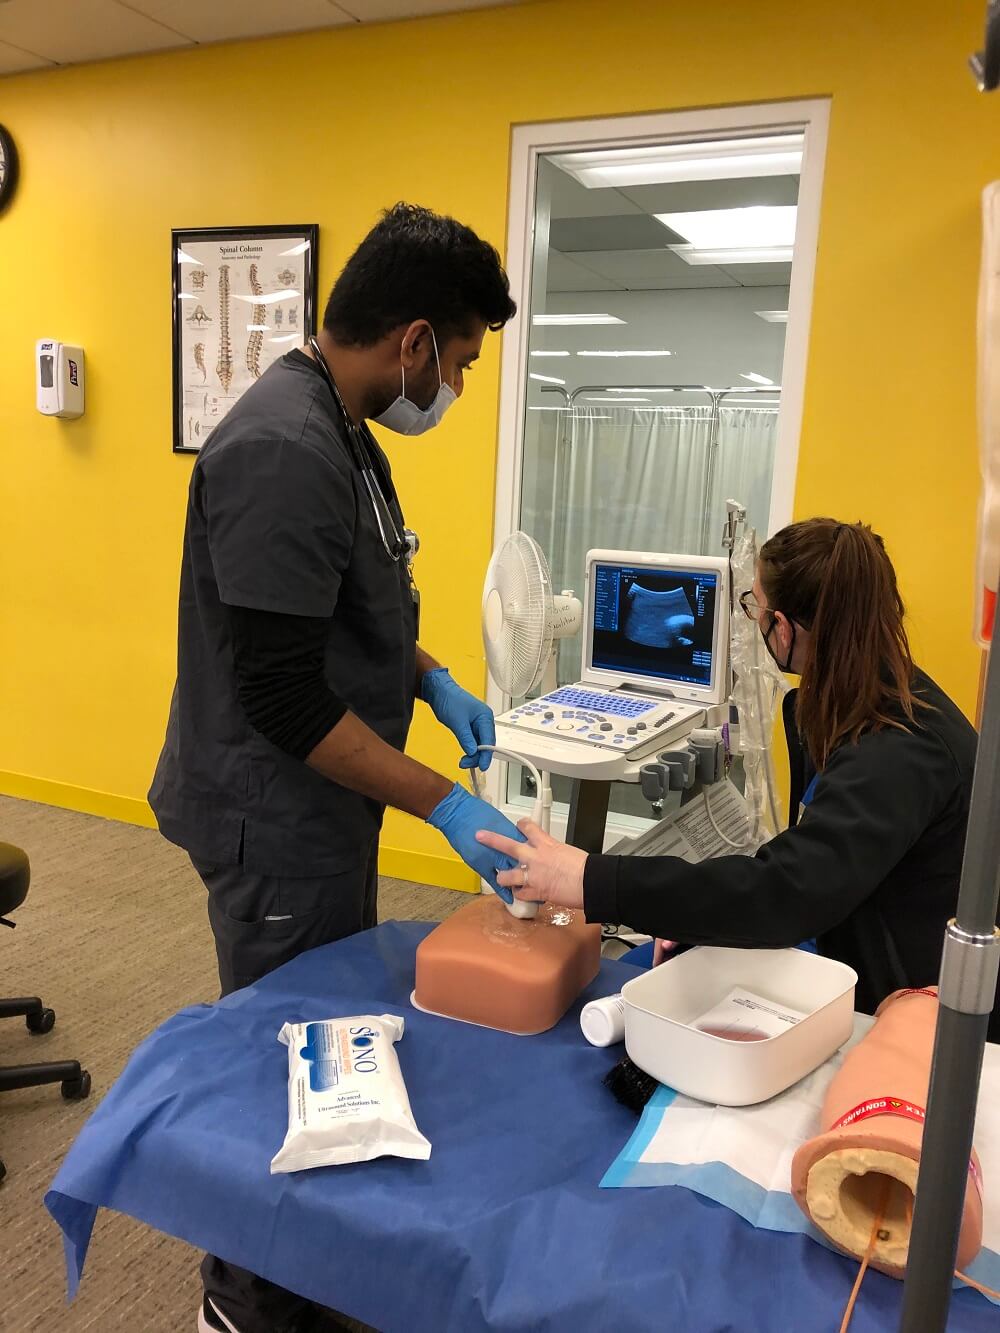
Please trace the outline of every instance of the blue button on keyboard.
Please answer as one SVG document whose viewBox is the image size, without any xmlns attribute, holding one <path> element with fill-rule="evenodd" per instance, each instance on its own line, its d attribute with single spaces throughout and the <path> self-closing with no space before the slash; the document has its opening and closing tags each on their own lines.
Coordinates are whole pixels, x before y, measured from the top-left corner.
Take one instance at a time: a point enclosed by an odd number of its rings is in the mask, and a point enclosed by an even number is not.
<svg viewBox="0 0 1000 1333">
<path fill-rule="evenodd" d="M 590 709 L 609 715 L 631 718 L 638 717 L 654 709 L 656 704 L 646 700 L 634 699 L 614 694 L 564 687 L 545 697 L 544 703 Z"/>
</svg>

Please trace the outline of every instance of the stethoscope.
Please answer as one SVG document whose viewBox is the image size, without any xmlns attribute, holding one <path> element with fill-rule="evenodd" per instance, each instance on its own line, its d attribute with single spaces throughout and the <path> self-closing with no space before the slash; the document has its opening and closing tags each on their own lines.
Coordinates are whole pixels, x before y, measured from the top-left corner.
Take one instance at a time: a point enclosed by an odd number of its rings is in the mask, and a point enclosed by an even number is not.
<svg viewBox="0 0 1000 1333">
<path fill-rule="evenodd" d="M 343 419 L 352 459 L 363 480 L 373 511 L 383 547 L 388 557 L 395 562 L 405 557 L 409 565 L 419 545 L 416 534 L 407 529 L 400 531 L 376 473 L 365 432 L 353 422 L 347 411 L 331 371 L 315 337 L 309 337 L 309 344 L 331 390 Z M 379 460 L 377 460 L 386 487 L 391 487 L 391 482 Z M 391 535 L 387 530 L 383 514 L 391 528 Z"/>
</svg>

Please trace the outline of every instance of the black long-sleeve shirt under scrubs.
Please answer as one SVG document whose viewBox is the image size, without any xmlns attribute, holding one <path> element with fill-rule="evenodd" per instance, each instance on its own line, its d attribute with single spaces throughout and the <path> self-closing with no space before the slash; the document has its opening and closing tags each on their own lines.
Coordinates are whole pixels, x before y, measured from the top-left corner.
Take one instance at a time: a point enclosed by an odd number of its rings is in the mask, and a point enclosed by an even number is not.
<svg viewBox="0 0 1000 1333">
<path fill-rule="evenodd" d="M 623 922 L 651 934 L 687 943 L 742 947 L 785 947 L 815 937 L 820 954 L 848 963 L 858 972 L 857 1008 L 870 1013 L 895 988 L 937 983 L 944 930 L 956 907 L 977 742 L 975 730 L 957 707 L 931 679 L 918 670 L 914 683 L 915 694 L 930 707 L 917 709 L 917 725 L 905 731 L 889 727 L 838 746 L 815 781 L 808 805 L 798 805 L 814 774 L 794 728 L 794 695 L 786 697 L 785 719 L 791 760 L 792 794 L 790 827 L 749 857 L 733 855 L 693 864 L 677 858 L 589 856 L 583 880 L 587 920 Z M 995 1008 L 990 1025 L 990 1040 L 1000 1040 L 1000 1015 Z"/>
</svg>

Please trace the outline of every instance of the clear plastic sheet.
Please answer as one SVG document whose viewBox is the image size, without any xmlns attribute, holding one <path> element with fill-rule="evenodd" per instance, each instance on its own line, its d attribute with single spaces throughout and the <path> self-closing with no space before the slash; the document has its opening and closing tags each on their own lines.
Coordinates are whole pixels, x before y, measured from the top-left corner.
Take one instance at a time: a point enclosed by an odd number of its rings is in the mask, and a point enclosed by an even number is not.
<svg viewBox="0 0 1000 1333">
<path fill-rule="evenodd" d="M 737 608 L 731 618 L 731 661 L 734 678 L 732 700 L 737 709 L 739 722 L 737 751 L 742 755 L 745 775 L 745 794 L 749 821 L 748 839 L 752 847 L 760 846 L 782 828 L 777 799 L 771 744 L 779 701 L 789 688 L 785 678 L 767 651 L 757 624 Z M 732 585 L 735 597 L 753 585 L 757 556 L 756 530 L 745 525 L 735 539 L 732 554 Z"/>
</svg>

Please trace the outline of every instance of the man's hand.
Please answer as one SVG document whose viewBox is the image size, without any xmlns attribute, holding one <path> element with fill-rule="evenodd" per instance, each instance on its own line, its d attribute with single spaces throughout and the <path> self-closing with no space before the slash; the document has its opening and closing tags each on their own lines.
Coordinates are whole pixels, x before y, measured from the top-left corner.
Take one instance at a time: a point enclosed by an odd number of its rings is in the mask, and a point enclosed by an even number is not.
<svg viewBox="0 0 1000 1333">
<path fill-rule="evenodd" d="M 421 697 L 431 708 L 437 720 L 450 729 L 466 754 L 459 766 L 465 769 L 478 767 L 485 772 L 492 760 L 492 751 L 479 749 L 483 745 L 494 745 L 496 738 L 493 712 L 487 704 L 459 686 L 450 675 L 447 668 L 438 667 L 425 673 L 421 682 Z"/>
<path fill-rule="evenodd" d="M 518 864 L 515 868 L 502 871 L 498 876 L 499 885 L 513 889 L 515 897 L 522 901 L 550 902 L 562 907 L 583 909 L 583 878 L 587 854 L 579 849 L 557 841 L 529 819 L 519 821 L 518 827 L 527 841 L 527 845 L 512 840 L 484 827 L 476 839 L 485 846 L 505 855 Z"/>
<path fill-rule="evenodd" d="M 509 871 L 519 863 L 516 853 L 512 857 L 492 850 L 480 840 L 477 830 L 488 829 L 509 847 L 520 848 L 525 842 L 512 823 L 494 807 L 455 784 L 451 791 L 433 810 L 427 820 L 430 825 L 442 832 L 458 855 L 507 902 L 512 902 L 512 891 L 498 882 L 498 871 Z"/>
</svg>

